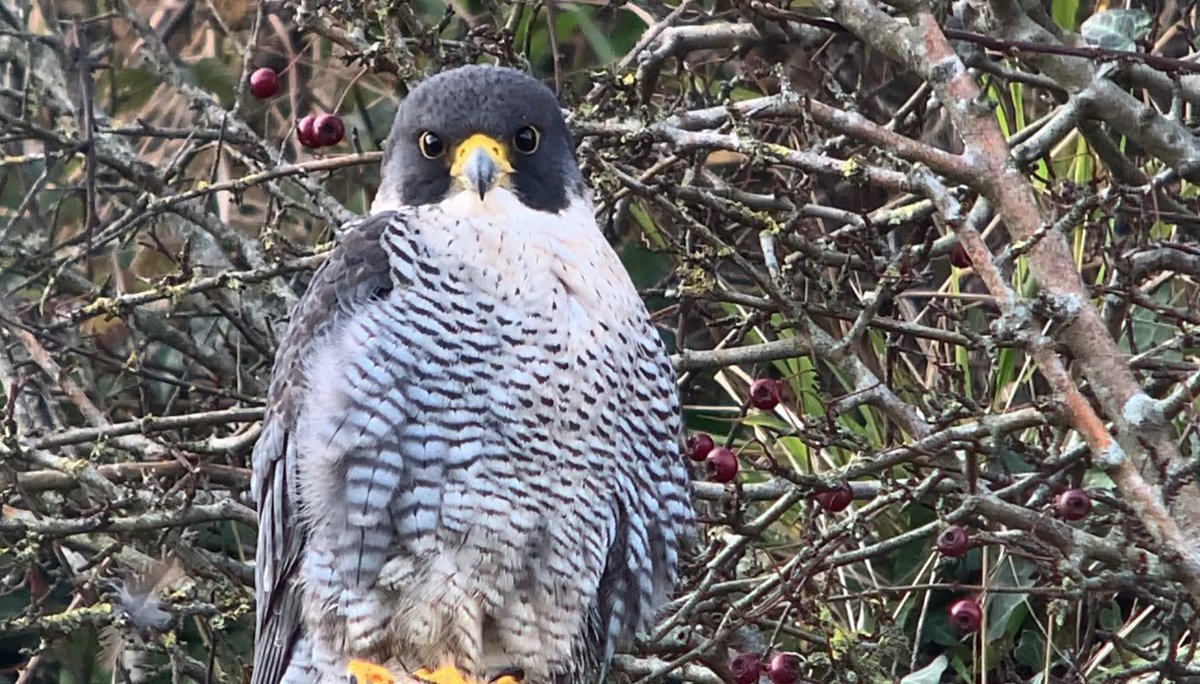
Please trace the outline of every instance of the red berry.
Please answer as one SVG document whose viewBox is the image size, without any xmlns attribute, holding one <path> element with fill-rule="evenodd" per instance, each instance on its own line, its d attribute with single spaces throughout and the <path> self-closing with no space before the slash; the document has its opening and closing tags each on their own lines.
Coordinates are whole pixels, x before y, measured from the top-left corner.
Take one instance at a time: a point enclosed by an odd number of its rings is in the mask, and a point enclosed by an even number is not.
<svg viewBox="0 0 1200 684">
<path fill-rule="evenodd" d="M 705 433 L 696 433 L 689 438 L 687 442 L 687 449 L 689 458 L 694 461 L 704 461 L 708 455 L 715 447 L 715 443 L 711 436 Z"/>
<path fill-rule="evenodd" d="M 315 138 L 321 147 L 333 146 L 338 144 L 343 140 L 345 133 L 345 127 L 341 118 L 336 114 L 330 114 L 328 113 L 317 116 L 314 124 Z"/>
<path fill-rule="evenodd" d="M 733 679 L 736 684 L 753 684 L 758 681 L 761 675 L 761 660 L 759 654 L 748 653 L 744 653 L 736 656 L 732 659 L 729 666 Z"/>
<path fill-rule="evenodd" d="M 1070 521 L 1078 521 L 1087 517 L 1091 508 L 1091 500 L 1089 495 L 1081 489 L 1071 489 L 1058 494 L 1055 500 L 1054 507 L 1058 517 Z"/>
<path fill-rule="evenodd" d="M 839 488 L 834 490 L 821 492 L 815 495 L 815 499 L 824 510 L 834 513 L 845 510 L 853 500 L 853 490 L 848 484 L 844 484 Z"/>
<path fill-rule="evenodd" d="M 797 653 L 781 652 L 776 654 L 771 658 L 767 670 L 767 676 L 773 684 L 794 684 L 799 679 L 801 667 L 801 658 Z"/>
<path fill-rule="evenodd" d="M 297 138 L 302 145 L 309 148 L 315 148 L 320 146 L 316 134 L 315 124 L 317 116 L 310 114 L 305 116 L 298 122 L 297 129 Z"/>
<path fill-rule="evenodd" d="M 249 90 L 257 98 L 264 99 L 272 97 L 278 93 L 280 89 L 280 84 L 278 74 L 272 69 L 264 67 L 256 70 L 250 75 L 249 82 Z"/>
<path fill-rule="evenodd" d="M 951 253 L 951 263 L 956 267 L 962 269 L 968 268 L 972 266 L 972 260 L 965 247 L 962 243 L 955 243 Z"/>
<path fill-rule="evenodd" d="M 766 410 L 773 410 L 781 401 L 781 386 L 778 380 L 766 378 L 761 378 L 756 380 L 751 384 L 749 392 L 749 403 L 757 409 Z"/>
<path fill-rule="evenodd" d="M 959 599 L 950 604 L 948 611 L 950 623 L 961 633 L 970 633 L 978 631 L 982 624 L 983 615 L 982 610 L 978 602 L 972 599 Z"/>
<path fill-rule="evenodd" d="M 710 478 L 719 483 L 727 483 L 733 480 L 737 475 L 739 468 L 737 457 L 730 449 L 720 447 L 711 450 L 705 458 Z"/>
<path fill-rule="evenodd" d="M 936 546 L 939 552 L 945 556 L 957 558 L 966 554 L 969 547 L 969 538 L 964 528 L 959 525 L 953 524 L 946 527 L 938 536 L 936 542 Z"/>
</svg>

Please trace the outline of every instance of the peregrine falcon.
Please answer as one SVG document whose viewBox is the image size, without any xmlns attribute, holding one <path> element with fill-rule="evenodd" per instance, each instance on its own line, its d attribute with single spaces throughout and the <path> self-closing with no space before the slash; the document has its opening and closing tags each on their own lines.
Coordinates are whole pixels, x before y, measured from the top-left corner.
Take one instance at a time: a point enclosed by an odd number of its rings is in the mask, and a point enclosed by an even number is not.
<svg viewBox="0 0 1200 684">
<path fill-rule="evenodd" d="M 597 225 L 569 132 L 554 94 L 530 76 L 508 68 L 467 66 L 426 79 L 402 101 L 386 145 L 379 192 L 369 215 L 347 230 L 296 306 L 276 356 L 263 431 L 253 453 L 254 491 L 259 506 L 256 636 L 253 683 L 345 682 L 348 662 L 362 659 L 404 672 L 450 666 L 480 680 L 509 667 L 523 669 L 526 682 L 594 682 L 620 644 L 645 627 L 674 585 L 682 542 L 693 520 L 687 471 L 681 456 L 681 418 L 672 367 L 640 296 Z"/>
</svg>

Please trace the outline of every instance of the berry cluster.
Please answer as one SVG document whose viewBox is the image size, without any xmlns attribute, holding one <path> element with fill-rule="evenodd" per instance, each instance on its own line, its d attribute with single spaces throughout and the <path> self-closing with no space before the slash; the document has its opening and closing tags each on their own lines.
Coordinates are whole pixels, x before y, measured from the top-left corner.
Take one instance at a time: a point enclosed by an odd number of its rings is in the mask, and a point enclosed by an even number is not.
<svg viewBox="0 0 1200 684">
<path fill-rule="evenodd" d="M 736 454 L 728 448 L 716 446 L 711 436 L 703 433 L 697 433 L 688 439 L 687 452 L 692 460 L 706 463 L 710 478 L 716 482 L 727 483 L 734 480 L 740 468 Z M 752 383 L 749 390 L 748 403 L 755 408 L 762 410 L 772 410 L 780 403 L 782 395 L 782 382 L 773 379 L 759 378 Z"/>
<path fill-rule="evenodd" d="M 302 145 L 309 148 L 318 148 L 336 145 L 342 141 L 345 133 L 344 123 L 338 115 L 327 113 L 317 115 L 309 114 L 302 118 L 298 124 L 297 136 Z"/>
<path fill-rule="evenodd" d="M 974 633 L 980 629 L 983 617 L 982 608 L 975 598 L 962 598 L 952 602 L 948 609 L 949 623 L 962 634 Z M 970 537 L 965 528 L 957 524 L 951 524 L 946 526 L 936 538 L 935 545 L 940 554 L 950 558 L 959 558 L 966 555 L 970 547 Z"/>
<path fill-rule="evenodd" d="M 977 598 L 961 598 L 952 602 L 948 608 L 949 623 L 958 631 L 965 634 L 977 632 L 981 629 L 983 620 L 983 610 Z M 1087 492 L 1080 489 L 1069 489 L 1057 495 L 1054 501 L 1053 508 L 1055 515 L 1063 520 L 1078 521 L 1087 517 L 1091 509 L 1091 500 Z M 961 525 L 952 524 L 945 527 L 936 538 L 935 545 L 940 554 L 952 558 L 960 558 L 968 552 L 970 545 L 970 538 L 967 532 Z"/>
<path fill-rule="evenodd" d="M 297 129 L 297 138 L 302 145 L 311 149 L 334 146 L 340 143 L 345 135 L 345 124 L 336 113 L 308 114 L 299 121 Z M 256 70 L 249 76 L 249 92 L 259 99 L 272 98 L 280 92 L 280 82 L 278 73 L 272 69 L 264 67 Z"/>
<path fill-rule="evenodd" d="M 727 483 L 734 480 L 739 470 L 739 464 L 736 454 L 728 448 L 716 446 L 714 441 L 710 435 L 703 433 L 698 433 L 689 438 L 687 445 L 687 453 L 692 460 L 706 463 L 710 477 L 716 482 Z"/>
<path fill-rule="evenodd" d="M 772 684 L 795 684 L 800 676 L 802 662 L 799 654 L 788 652 L 780 652 L 774 654 L 766 664 L 765 673 L 763 666 L 763 659 L 759 654 L 751 653 L 745 653 L 737 655 L 730 661 L 729 668 L 733 681 L 737 684 L 756 684 L 764 673 Z"/>
</svg>

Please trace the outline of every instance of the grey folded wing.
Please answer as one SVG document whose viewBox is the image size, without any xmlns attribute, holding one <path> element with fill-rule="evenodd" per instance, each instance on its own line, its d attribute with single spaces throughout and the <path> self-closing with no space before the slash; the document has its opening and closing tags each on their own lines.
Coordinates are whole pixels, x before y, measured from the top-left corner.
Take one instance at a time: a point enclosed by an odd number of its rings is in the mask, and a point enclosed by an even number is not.
<svg viewBox="0 0 1200 684">
<path fill-rule="evenodd" d="M 256 633 L 252 684 L 275 684 L 283 678 L 305 636 L 301 616 L 301 589 L 298 575 L 307 538 L 299 512 L 295 420 L 305 396 L 304 370 L 314 343 L 363 304 L 390 291 L 393 285 L 386 254 L 380 243 L 381 234 L 395 214 L 388 212 L 367 217 L 344 230 L 341 242 L 314 275 L 306 291 L 297 304 L 276 355 L 262 435 L 254 448 L 252 489 L 258 504 L 259 527 L 256 556 Z"/>
</svg>

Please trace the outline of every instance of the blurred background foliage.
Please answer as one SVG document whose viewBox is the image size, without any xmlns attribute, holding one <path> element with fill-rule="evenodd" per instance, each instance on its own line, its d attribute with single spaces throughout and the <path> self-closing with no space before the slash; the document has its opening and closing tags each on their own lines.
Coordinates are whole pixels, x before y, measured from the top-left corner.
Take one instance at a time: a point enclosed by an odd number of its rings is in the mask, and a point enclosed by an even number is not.
<svg viewBox="0 0 1200 684">
<path fill-rule="evenodd" d="M 251 652 L 253 523 L 247 472 L 274 348 L 290 306 L 346 218 L 367 211 L 379 181 L 375 159 L 407 87 L 444 67 L 483 61 L 524 67 L 557 89 L 570 114 L 602 228 L 617 247 L 679 364 L 688 425 L 738 452 L 738 486 L 711 482 L 703 464 L 695 467 L 703 535 L 663 629 L 618 659 L 614 677 L 732 681 L 727 659 L 738 653 L 797 652 L 803 681 L 938 682 L 1200 681 L 1194 656 L 1195 602 L 1138 523 L 1137 511 L 1093 461 L 1019 341 L 997 334 L 998 309 L 929 200 L 887 182 L 913 170 L 906 158 L 797 111 L 762 114 L 736 106 L 780 93 L 850 111 L 922 143 L 957 154 L 965 148 L 926 83 L 800 1 L 452 2 L 389 0 L 0 0 L 0 313 L 5 331 L 0 380 L 6 399 L 0 540 L 0 682 L 243 681 Z M 1078 270 L 1147 391 L 1158 399 L 1197 374 L 1196 188 L 1101 120 L 1066 128 L 1024 165 L 1048 217 L 1070 238 Z M 1069 102 L 1066 87 L 1010 52 L 955 43 L 1014 145 L 1033 139 Z M 1135 8 L 1153 21 L 1101 28 L 1101 46 L 1191 58 L 1194 10 L 1190 1 Z M 1017 293 L 1035 303 L 1038 289 L 999 216 L 980 225 Z M 1195 406 L 1189 399 L 1169 418 L 1187 463 L 1162 468 L 1175 493 L 1191 482 L 1198 452 Z M 295 138 L 300 116 L 335 111 L 347 122 L 348 141 L 333 149 L 307 150 Z M 1065 45 L 1087 45 L 1072 33 L 1108 4 L 1055 0 L 1025 8 L 1052 18 Z M 1121 82 L 1164 116 L 1193 126 L 1189 98 Z M 1081 523 L 1055 519 L 1054 497 L 1073 487 L 1087 490 L 1096 510 Z M 926 422 L 933 437 L 922 441 L 877 399 L 873 378 Z M 946 608 L 963 597 L 987 608 L 978 635 L 955 630 Z M 247 75 L 262 66 L 281 73 L 281 94 L 261 101 L 245 91 Z M 956 559 L 937 552 L 935 538 L 951 522 L 969 530 L 972 548 Z M 766 411 L 747 406 L 748 389 L 757 377 L 780 381 L 782 403 Z M 959 2 L 935 8 L 947 29 L 970 31 L 977 6 Z M 814 496 L 850 483 L 856 502 L 846 511 L 829 511 Z M 790 343 L 803 352 L 688 356 Z M 1131 188 L 1131 177 L 1162 179 L 1150 193 Z M 690 133 L 722 136 L 720 145 L 688 138 Z M 950 183 L 965 203 L 976 191 Z"/>
</svg>

